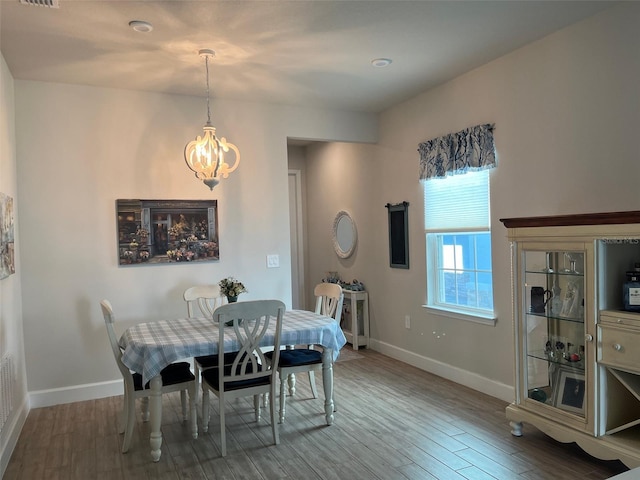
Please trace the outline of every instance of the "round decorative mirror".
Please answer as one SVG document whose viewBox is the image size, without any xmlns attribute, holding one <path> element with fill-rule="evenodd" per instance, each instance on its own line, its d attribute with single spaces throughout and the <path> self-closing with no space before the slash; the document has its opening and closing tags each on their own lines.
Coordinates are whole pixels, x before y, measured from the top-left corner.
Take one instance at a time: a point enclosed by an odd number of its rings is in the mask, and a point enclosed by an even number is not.
<svg viewBox="0 0 640 480">
<path fill-rule="evenodd" d="M 339 211 L 335 218 L 333 226 L 333 241 L 336 254 L 341 258 L 347 258 L 352 255 L 356 245 L 357 235 L 356 227 L 354 222 L 350 215 L 345 211 Z"/>
</svg>

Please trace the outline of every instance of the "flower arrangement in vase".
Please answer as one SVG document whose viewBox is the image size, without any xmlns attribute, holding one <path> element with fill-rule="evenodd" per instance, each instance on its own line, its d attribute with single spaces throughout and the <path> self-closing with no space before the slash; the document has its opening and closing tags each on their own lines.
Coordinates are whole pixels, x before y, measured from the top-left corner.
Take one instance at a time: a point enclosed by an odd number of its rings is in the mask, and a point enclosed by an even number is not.
<svg viewBox="0 0 640 480">
<path fill-rule="evenodd" d="M 248 291 L 241 281 L 236 280 L 234 277 L 227 277 L 227 278 L 220 280 L 218 284 L 220 288 L 221 293 L 226 296 L 229 302 L 232 303 L 236 301 L 239 294 L 244 293 Z"/>
</svg>

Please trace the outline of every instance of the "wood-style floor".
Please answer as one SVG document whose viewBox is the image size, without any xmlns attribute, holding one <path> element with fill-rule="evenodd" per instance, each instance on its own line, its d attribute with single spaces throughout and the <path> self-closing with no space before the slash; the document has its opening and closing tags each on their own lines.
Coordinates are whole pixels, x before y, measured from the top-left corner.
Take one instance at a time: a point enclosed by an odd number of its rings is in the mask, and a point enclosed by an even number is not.
<svg viewBox="0 0 640 480">
<path fill-rule="evenodd" d="M 526 424 L 523 438 L 512 437 L 504 412 L 506 403 L 407 365 L 367 349 L 346 353 L 334 367 L 337 409 L 334 426 L 325 426 L 322 399 L 312 400 L 306 375 L 299 375 L 297 396 L 287 402 L 287 419 L 280 429 L 280 445 L 273 446 L 267 411 L 258 425 L 254 421 L 251 399 L 234 401 L 227 405 L 228 455 L 220 457 L 216 400 L 213 396 L 210 431 L 193 441 L 187 425 L 181 422 L 179 393 L 166 395 L 164 401 L 162 458 L 154 464 L 149 455 L 148 424 L 138 419 L 131 450 L 126 454 L 120 454 L 122 436 L 116 431 L 122 396 L 36 409 L 30 412 L 3 480 L 72 479 L 219 479 L 238 480 L 313 479 L 386 480 L 404 479 L 479 480 L 605 479 L 628 469 L 620 462 L 596 460 L 573 445 L 560 444 Z"/>
</svg>

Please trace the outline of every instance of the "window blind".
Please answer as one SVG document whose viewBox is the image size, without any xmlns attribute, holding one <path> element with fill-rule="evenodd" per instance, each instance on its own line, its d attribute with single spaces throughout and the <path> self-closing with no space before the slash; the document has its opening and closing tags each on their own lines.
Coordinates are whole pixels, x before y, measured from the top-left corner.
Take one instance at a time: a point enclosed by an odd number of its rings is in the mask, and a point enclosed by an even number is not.
<svg viewBox="0 0 640 480">
<path fill-rule="evenodd" d="M 489 169 L 455 175 L 451 175 L 444 178 L 435 178 L 424 180 L 424 195 L 425 227 L 426 231 L 459 231 L 463 230 L 472 231 L 486 231 L 490 229 L 489 195 Z"/>
</svg>

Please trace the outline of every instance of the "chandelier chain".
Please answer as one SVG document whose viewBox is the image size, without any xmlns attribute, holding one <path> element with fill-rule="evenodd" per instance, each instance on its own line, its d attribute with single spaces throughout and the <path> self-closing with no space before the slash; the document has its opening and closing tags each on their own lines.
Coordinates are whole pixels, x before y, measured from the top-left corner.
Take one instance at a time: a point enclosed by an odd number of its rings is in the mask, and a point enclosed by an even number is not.
<svg viewBox="0 0 640 480">
<path fill-rule="evenodd" d="M 209 67 L 208 63 L 209 57 L 205 55 L 206 77 L 206 81 L 207 103 L 207 117 L 208 115 L 207 123 L 209 124 L 211 123 L 210 110 L 210 99 L 209 78 Z"/>
</svg>

